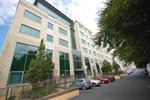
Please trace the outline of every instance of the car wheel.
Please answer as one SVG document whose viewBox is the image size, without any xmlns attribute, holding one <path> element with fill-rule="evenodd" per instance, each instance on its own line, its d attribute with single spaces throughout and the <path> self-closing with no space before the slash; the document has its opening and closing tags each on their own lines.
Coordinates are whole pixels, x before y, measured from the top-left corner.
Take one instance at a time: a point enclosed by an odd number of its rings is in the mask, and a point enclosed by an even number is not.
<svg viewBox="0 0 150 100">
<path fill-rule="evenodd" d="M 86 86 L 82 86 L 82 89 L 85 90 L 87 89 Z"/>
<path fill-rule="evenodd" d="M 96 87 L 96 83 L 92 83 L 92 86 L 95 87 Z"/>
</svg>

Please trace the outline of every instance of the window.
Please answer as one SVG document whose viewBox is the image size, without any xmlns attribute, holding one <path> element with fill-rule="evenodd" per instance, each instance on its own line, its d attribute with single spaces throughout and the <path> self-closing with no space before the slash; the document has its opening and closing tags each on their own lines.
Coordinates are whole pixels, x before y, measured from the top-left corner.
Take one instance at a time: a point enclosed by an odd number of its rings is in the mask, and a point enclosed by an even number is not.
<svg viewBox="0 0 150 100">
<path fill-rule="evenodd" d="M 49 30 L 50 29 L 53 30 L 53 24 L 48 22 L 47 26 Z"/>
<path fill-rule="evenodd" d="M 20 28 L 20 32 L 24 34 L 38 38 L 40 37 L 40 31 L 36 29 L 30 27 L 22 24 Z"/>
<path fill-rule="evenodd" d="M 88 36 L 86 34 L 86 39 L 88 39 Z"/>
<path fill-rule="evenodd" d="M 82 31 L 83 30 L 83 26 L 80 24 L 79 23 L 79 27 Z"/>
<path fill-rule="evenodd" d="M 53 36 L 48 34 L 47 35 L 47 41 L 49 42 L 53 42 Z"/>
<path fill-rule="evenodd" d="M 81 38 L 81 42 L 86 45 L 86 41 L 82 39 Z"/>
<path fill-rule="evenodd" d="M 81 69 L 82 63 L 81 65 L 81 60 L 80 56 L 77 55 L 73 55 L 73 57 L 74 65 L 75 69 Z"/>
<path fill-rule="evenodd" d="M 8 84 L 24 83 L 25 82 L 24 79 L 24 75 L 28 69 L 30 63 L 32 59 L 35 59 L 37 55 L 37 50 L 38 48 L 34 46 L 26 45 L 28 44 L 17 43 L 14 55 L 13 54 L 13 58 L 11 66 L 9 79 Z"/>
<path fill-rule="evenodd" d="M 60 54 L 60 76 L 69 76 L 70 74 L 70 69 L 69 58 L 69 54 L 68 53 L 60 52 L 59 56 Z"/>
<path fill-rule="evenodd" d="M 67 31 L 61 28 L 59 28 L 59 33 L 63 34 L 64 35 L 68 35 Z"/>
<path fill-rule="evenodd" d="M 95 62 L 98 74 L 100 74 L 100 67 L 97 59 L 95 59 Z"/>
<path fill-rule="evenodd" d="M 85 57 L 85 64 L 87 67 L 87 73 L 90 74 L 91 74 L 91 69 L 90 65 L 89 58 Z"/>
<path fill-rule="evenodd" d="M 9 83 L 14 83 L 12 84 L 17 83 L 21 83 L 22 77 L 22 73 L 17 72 L 15 73 L 11 73 L 10 76 Z"/>
<path fill-rule="evenodd" d="M 89 54 L 92 54 L 91 50 L 89 50 Z"/>
<path fill-rule="evenodd" d="M 46 53 L 51 55 L 52 57 L 53 55 L 53 50 L 47 49 L 46 48 Z"/>
<path fill-rule="evenodd" d="M 41 17 L 38 16 L 26 10 L 25 9 L 24 15 L 25 17 L 39 23 L 41 22 Z"/>
<path fill-rule="evenodd" d="M 59 44 L 65 47 L 68 47 L 68 41 L 62 40 L 64 39 L 59 39 Z"/>
<path fill-rule="evenodd" d="M 53 10 L 49 9 L 41 4 L 39 2 L 37 5 L 37 9 L 38 8 L 44 12 L 49 16 L 54 19 L 58 20 L 59 21 L 65 25 L 70 26 L 71 24 L 68 20 L 59 15 L 55 12 Z"/>
<path fill-rule="evenodd" d="M 88 53 L 88 52 L 87 48 L 83 48 L 85 47 L 82 48 L 84 53 Z"/>
<path fill-rule="evenodd" d="M 80 31 L 80 35 L 83 37 L 84 37 L 84 33 Z"/>
<path fill-rule="evenodd" d="M 90 46 L 90 44 L 91 43 L 87 42 L 87 45 Z"/>
<path fill-rule="evenodd" d="M 94 51 L 93 50 L 93 55 L 97 56 L 96 55 L 96 52 Z"/>
</svg>

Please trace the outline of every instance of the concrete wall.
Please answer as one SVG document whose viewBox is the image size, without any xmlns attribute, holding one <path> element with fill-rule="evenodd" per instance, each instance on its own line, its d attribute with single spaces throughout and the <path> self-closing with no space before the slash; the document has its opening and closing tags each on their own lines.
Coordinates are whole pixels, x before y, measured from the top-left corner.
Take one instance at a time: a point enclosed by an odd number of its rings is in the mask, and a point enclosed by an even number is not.
<svg viewBox="0 0 150 100">
<path fill-rule="evenodd" d="M 1 56 L 2 56 L 2 59 L 0 59 L 0 70 L 2 70 L 0 73 L 0 87 L 4 87 L 7 85 L 7 81 L 9 77 L 9 74 L 12 61 L 16 45 L 17 42 L 23 43 L 36 46 L 39 46 L 41 39 L 45 39 L 46 41 L 46 37 L 49 32 L 49 31 L 47 28 L 47 23 L 50 22 L 54 24 L 54 29 L 52 32 L 54 41 L 51 43 L 45 41 L 46 47 L 52 49 L 53 51 L 53 60 L 55 63 L 55 76 L 58 77 L 60 76 L 59 71 L 59 52 L 61 51 L 67 53 L 69 53 L 70 65 L 70 73 L 72 77 L 74 74 L 73 67 L 71 43 L 70 29 L 71 28 L 67 26 L 56 20 L 51 18 L 33 5 L 32 5 L 21 0 L 18 5 L 17 8 L 16 13 L 13 20 L 9 30 L 8 31 L 8 37 Z M 33 28 L 40 30 L 40 38 L 37 38 L 20 33 L 20 28 L 21 24 L 24 24 L 32 27 Z M 31 20 L 23 16 L 25 10 L 27 10 L 37 15 L 42 18 L 41 23 L 38 23 Z M 69 47 L 64 47 L 59 45 L 59 38 L 63 39 L 68 41 L 69 45 Z M 68 36 L 65 36 L 59 33 L 58 31 L 58 27 L 60 27 L 68 31 Z"/>
</svg>

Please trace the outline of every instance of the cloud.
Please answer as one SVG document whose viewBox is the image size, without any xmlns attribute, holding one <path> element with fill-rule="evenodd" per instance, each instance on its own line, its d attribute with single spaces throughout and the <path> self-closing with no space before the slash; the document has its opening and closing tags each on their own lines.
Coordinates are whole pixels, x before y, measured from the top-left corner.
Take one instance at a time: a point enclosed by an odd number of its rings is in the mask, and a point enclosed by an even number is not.
<svg viewBox="0 0 150 100">
<path fill-rule="evenodd" d="M 69 12 L 67 13 L 70 13 L 72 18 L 72 19 L 76 20 L 76 19 L 80 22 L 82 23 L 93 32 L 96 33 L 97 31 L 97 24 L 96 26 L 97 20 L 94 20 L 98 18 L 97 11 L 98 13 L 98 10 L 102 9 L 103 5 L 102 2 L 103 1 L 105 0 L 73 0 L 69 7 Z"/>
<path fill-rule="evenodd" d="M 93 32 L 97 32 L 97 26 L 96 24 L 98 20 L 98 17 L 97 12 L 103 8 L 104 6 L 104 2 L 107 0 L 45 0 L 48 2 L 58 9 L 62 12 L 69 17 L 74 20 L 77 20 L 83 24 Z M 0 25 L 6 24 L 6 23 L 10 22 L 11 18 L 14 16 L 18 1 L 19 0 L 0 0 Z M 32 3 L 35 1 L 33 0 L 25 0 L 28 2 Z"/>
<path fill-rule="evenodd" d="M 15 12 L 18 0 L 0 0 L 0 25 L 2 25 L 10 22 L 10 20 L 13 16 Z"/>
<path fill-rule="evenodd" d="M 66 3 L 64 2 L 67 1 L 67 0 L 47 0 L 48 2 L 57 8 L 62 12 L 72 19 L 75 20 L 77 20 L 83 24 L 88 28 L 94 33 L 96 33 L 98 28 L 96 23 L 98 22 L 98 18 L 99 18 L 97 13 L 104 7 L 104 2 L 108 1 L 106 0 L 68 0 L 70 2 Z"/>
</svg>

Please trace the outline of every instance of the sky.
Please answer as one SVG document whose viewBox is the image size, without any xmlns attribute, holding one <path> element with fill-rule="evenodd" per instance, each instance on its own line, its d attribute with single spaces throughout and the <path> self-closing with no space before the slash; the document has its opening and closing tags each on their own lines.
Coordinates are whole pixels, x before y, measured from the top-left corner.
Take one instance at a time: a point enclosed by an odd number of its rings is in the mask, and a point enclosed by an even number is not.
<svg viewBox="0 0 150 100">
<path fill-rule="evenodd" d="M 47 2 L 51 4 L 59 10 L 70 18 L 74 20 L 78 20 L 80 22 L 94 33 L 96 33 L 98 28 L 97 29 L 97 24 L 98 18 L 99 18 L 97 13 L 104 8 L 105 5 L 103 4 L 108 0 L 46 0 Z M 8 30 L 16 10 L 17 4 L 19 0 L 0 0 L 0 53 L 2 52 L 4 44 L 7 38 L 7 32 Z M 33 0 L 26 0 L 27 2 L 32 3 L 35 1 Z"/>
</svg>

